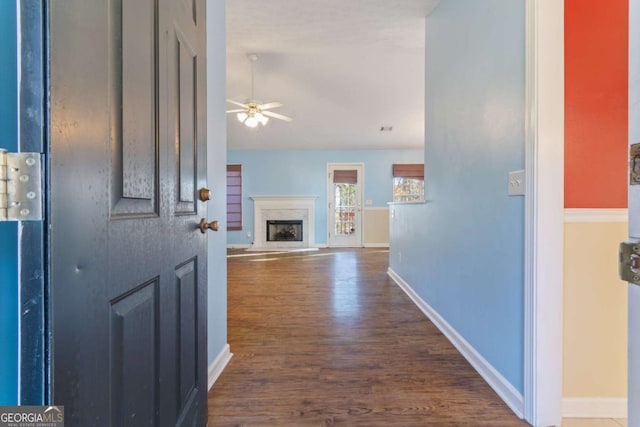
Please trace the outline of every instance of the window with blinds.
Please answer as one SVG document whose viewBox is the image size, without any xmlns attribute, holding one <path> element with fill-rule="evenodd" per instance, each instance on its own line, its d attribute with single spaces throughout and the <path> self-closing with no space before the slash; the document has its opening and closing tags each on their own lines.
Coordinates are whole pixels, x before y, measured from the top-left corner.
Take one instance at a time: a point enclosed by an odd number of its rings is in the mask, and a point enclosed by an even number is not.
<svg viewBox="0 0 640 427">
<path fill-rule="evenodd" d="M 393 202 L 420 202 L 424 201 L 424 164 L 393 164 Z"/>
<path fill-rule="evenodd" d="M 242 230 L 242 170 L 241 165 L 227 165 L 227 230 Z"/>
</svg>

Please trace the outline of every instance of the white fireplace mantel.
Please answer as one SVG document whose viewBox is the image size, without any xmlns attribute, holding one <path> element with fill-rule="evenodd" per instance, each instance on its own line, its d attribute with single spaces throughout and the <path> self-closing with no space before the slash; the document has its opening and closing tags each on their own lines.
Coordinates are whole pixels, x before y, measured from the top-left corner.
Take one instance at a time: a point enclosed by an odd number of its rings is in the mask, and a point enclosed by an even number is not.
<svg viewBox="0 0 640 427">
<path fill-rule="evenodd" d="M 250 197 L 254 202 L 254 248 L 274 249 L 280 248 L 284 249 L 291 248 L 309 248 L 315 246 L 315 201 L 318 196 L 252 196 Z M 303 242 L 268 242 L 266 239 L 266 220 L 302 220 L 303 224 Z"/>
</svg>

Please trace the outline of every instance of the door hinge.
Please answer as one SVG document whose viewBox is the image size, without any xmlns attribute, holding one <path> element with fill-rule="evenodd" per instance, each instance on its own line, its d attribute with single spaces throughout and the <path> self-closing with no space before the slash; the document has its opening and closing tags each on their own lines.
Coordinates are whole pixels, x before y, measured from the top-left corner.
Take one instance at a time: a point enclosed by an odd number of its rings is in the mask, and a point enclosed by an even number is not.
<svg viewBox="0 0 640 427">
<path fill-rule="evenodd" d="M 620 242 L 619 259 L 619 277 L 623 280 L 636 285 L 640 285 L 640 243 L 624 242 Z"/>
<path fill-rule="evenodd" d="M 42 209 L 42 186 L 41 153 L 10 153 L 4 149 L 0 149 L 0 221 L 41 220 L 43 216 Z"/>
</svg>

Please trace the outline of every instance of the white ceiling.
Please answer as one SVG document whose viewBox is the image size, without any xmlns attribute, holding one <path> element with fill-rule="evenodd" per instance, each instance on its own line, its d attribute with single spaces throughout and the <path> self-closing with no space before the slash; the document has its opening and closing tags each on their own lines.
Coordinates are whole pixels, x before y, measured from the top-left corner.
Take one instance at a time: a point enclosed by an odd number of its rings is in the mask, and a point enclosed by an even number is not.
<svg viewBox="0 0 640 427">
<path fill-rule="evenodd" d="M 424 27 L 426 15 L 436 6 L 439 0 L 228 0 L 227 6 L 227 98 L 242 102 L 251 98 L 251 64 L 246 54 L 255 53 L 259 56 L 255 64 L 255 98 L 262 103 L 280 101 L 285 105 L 273 111 L 294 117 L 293 122 L 289 123 L 273 119 L 263 128 L 251 129 L 238 122 L 233 114 L 228 115 L 228 149 L 354 149 L 421 148 L 424 142 Z M 392 132 L 380 132 L 380 126 L 393 126 Z"/>
</svg>

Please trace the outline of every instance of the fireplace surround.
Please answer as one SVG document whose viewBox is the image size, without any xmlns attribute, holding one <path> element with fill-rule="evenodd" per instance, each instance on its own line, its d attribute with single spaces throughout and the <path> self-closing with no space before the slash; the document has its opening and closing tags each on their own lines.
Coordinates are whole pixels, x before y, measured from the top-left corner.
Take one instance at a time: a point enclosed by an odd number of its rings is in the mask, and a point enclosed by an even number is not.
<svg viewBox="0 0 640 427">
<path fill-rule="evenodd" d="M 316 196 L 252 196 L 251 198 L 254 202 L 254 236 L 253 249 L 287 249 L 310 248 L 315 247 L 315 202 Z M 296 236 L 296 240 L 281 239 L 269 241 L 267 221 L 300 222 L 300 236 Z"/>
</svg>

